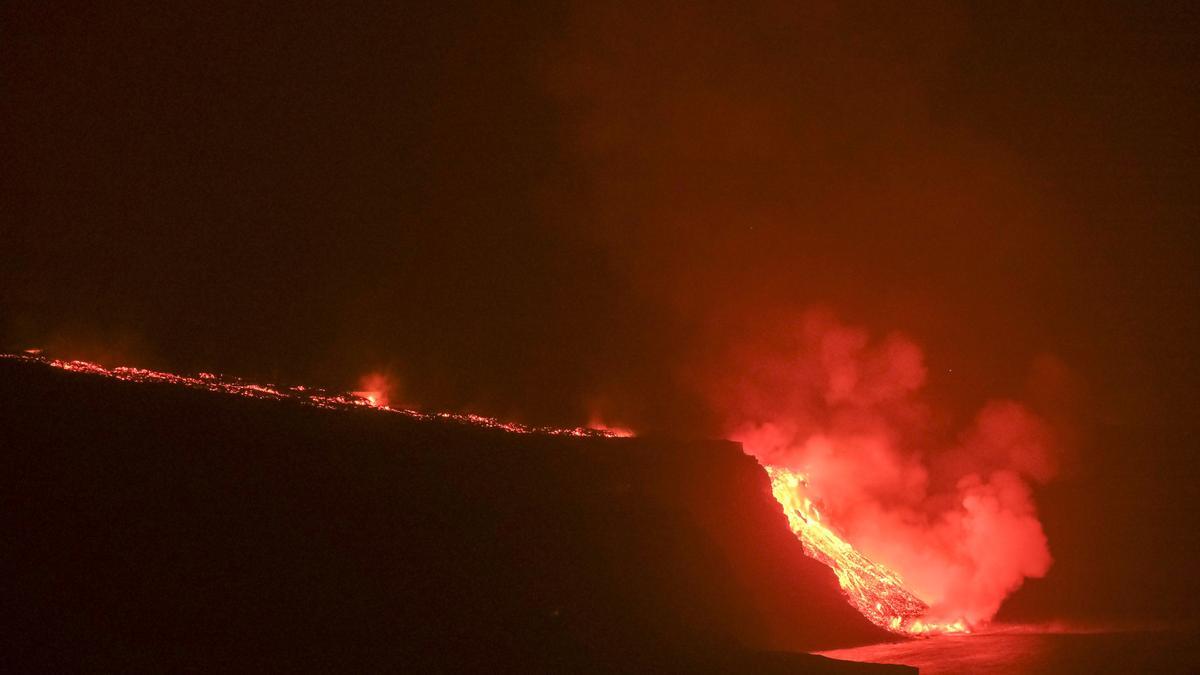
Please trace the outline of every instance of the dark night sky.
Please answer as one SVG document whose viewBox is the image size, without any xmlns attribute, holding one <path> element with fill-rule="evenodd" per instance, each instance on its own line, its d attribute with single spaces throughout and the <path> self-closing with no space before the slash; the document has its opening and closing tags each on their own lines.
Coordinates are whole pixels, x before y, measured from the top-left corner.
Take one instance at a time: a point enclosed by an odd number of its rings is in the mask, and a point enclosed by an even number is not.
<svg viewBox="0 0 1200 675">
<path fill-rule="evenodd" d="M 564 424 L 582 423 L 594 405 L 640 429 L 713 434 L 714 418 L 692 381 L 720 368 L 723 349 L 817 303 L 873 330 L 903 330 L 926 348 L 932 395 L 963 412 L 996 395 L 1023 396 L 1031 363 L 1053 354 L 1077 382 L 1069 416 L 1081 435 L 1065 485 L 1045 497 L 1051 542 L 1095 553 L 1130 538 L 1161 549 L 1166 566 L 1195 565 L 1200 308 L 1200 11 L 1188 3 L 991 3 L 818 5 L 715 3 L 625 9 L 533 3 L 503 9 L 495 3 L 287 3 L 271 9 L 216 3 L 111 3 L 65 8 L 42 2 L 7 2 L 0 11 L 0 342 L 7 351 L 35 345 L 105 361 L 347 386 L 368 369 L 390 368 L 413 404 Z M 1185 597 L 1141 557 L 1061 581 L 1060 591 L 1080 602 L 1096 584 L 1141 575 L 1159 592 Z M 1136 514 L 1114 517 L 1108 536 L 1086 526 L 1114 503 Z M 1116 593 L 1115 606 L 1139 609 L 1137 593 Z"/>
</svg>

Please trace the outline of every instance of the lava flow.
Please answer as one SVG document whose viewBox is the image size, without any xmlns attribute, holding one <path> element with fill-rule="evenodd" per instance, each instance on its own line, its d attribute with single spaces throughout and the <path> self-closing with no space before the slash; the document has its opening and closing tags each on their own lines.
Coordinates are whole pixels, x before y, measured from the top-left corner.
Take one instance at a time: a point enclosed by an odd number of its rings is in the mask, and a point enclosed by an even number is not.
<svg viewBox="0 0 1200 675">
<path fill-rule="evenodd" d="M 827 565 L 834 571 L 843 592 L 853 606 L 873 623 L 890 631 L 910 635 L 926 635 L 970 632 L 970 628 L 962 619 L 952 622 L 928 622 L 923 619 L 930 607 L 905 588 L 899 574 L 865 557 L 823 522 L 819 510 L 804 493 L 808 478 L 803 474 L 779 467 L 765 466 L 771 481 L 772 493 L 782 506 L 791 528 L 801 542 L 807 555 Z"/>
<path fill-rule="evenodd" d="M 194 377 L 125 366 L 108 367 L 88 361 L 55 359 L 43 355 L 35 349 L 22 354 L 0 354 L 0 358 L 8 358 L 40 363 L 63 370 L 103 376 L 125 381 L 144 383 L 166 383 L 190 388 L 260 399 L 293 401 L 299 404 L 331 409 L 369 408 L 423 420 L 452 422 L 516 433 L 612 438 L 627 435 L 620 430 L 596 429 L 581 427 L 564 428 L 526 425 L 471 413 L 427 413 L 411 409 L 389 406 L 383 392 L 374 390 L 345 393 L 298 385 L 290 386 L 253 384 L 233 377 L 203 372 Z"/>
<path fill-rule="evenodd" d="M 775 497 L 780 503 L 792 530 L 802 544 L 805 554 L 829 566 L 834 572 L 841 588 L 851 604 L 872 622 L 888 630 L 909 636 L 969 632 L 969 626 L 961 619 L 954 622 L 930 622 L 925 617 L 930 607 L 906 588 L 898 573 L 867 558 L 824 522 L 817 507 L 805 493 L 807 475 L 780 467 L 765 465 Z M 40 363 L 59 369 L 141 383 L 163 383 L 251 398 L 294 401 L 301 404 L 331 409 L 369 408 L 424 420 L 438 420 L 483 427 L 514 433 L 616 438 L 634 436 L 630 429 L 608 426 L 594 418 L 591 427 L 565 428 L 530 426 L 469 413 L 426 413 L 410 409 L 388 406 L 384 386 L 377 382 L 362 392 L 338 393 L 299 385 L 290 387 L 249 383 L 236 378 L 208 373 L 187 376 L 133 367 L 108 367 L 86 361 L 53 359 L 31 349 L 25 354 L 0 356 Z"/>
</svg>

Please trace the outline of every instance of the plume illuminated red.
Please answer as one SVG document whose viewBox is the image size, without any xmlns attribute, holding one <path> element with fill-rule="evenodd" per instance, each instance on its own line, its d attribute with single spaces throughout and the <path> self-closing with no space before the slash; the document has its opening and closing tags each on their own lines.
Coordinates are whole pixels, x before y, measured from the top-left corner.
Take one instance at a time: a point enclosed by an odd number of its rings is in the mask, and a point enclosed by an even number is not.
<svg viewBox="0 0 1200 675">
<path fill-rule="evenodd" d="M 382 372 L 372 372 L 360 378 L 359 389 L 351 393 L 365 400 L 374 407 L 387 408 L 393 396 L 395 385 L 393 378 Z"/>
<path fill-rule="evenodd" d="M 1048 481 L 1055 473 L 1050 427 L 1023 405 L 1001 399 L 987 403 L 964 430 L 948 434 L 933 422 L 944 419 L 922 393 L 927 374 L 923 353 L 911 340 L 897 334 L 875 339 L 865 330 L 845 325 L 825 313 L 813 311 L 792 327 L 786 341 L 748 346 L 734 377 L 714 390 L 714 406 L 726 412 L 727 433 L 768 468 L 774 492 L 808 554 L 831 565 L 851 603 L 876 624 L 896 632 L 913 635 L 969 631 L 990 621 L 1006 597 L 1028 578 L 1044 576 L 1052 561 L 1028 483 Z"/>
</svg>

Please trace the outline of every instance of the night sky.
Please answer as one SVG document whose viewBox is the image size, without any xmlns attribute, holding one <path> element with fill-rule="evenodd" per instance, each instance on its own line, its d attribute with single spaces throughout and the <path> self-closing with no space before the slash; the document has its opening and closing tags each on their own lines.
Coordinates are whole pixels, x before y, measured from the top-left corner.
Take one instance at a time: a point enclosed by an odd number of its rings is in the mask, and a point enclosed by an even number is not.
<svg viewBox="0 0 1200 675">
<path fill-rule="evenodd" d="M 399 382 L 403 401 L 430 409 L 470 410 L 534 423 L 581 424 L 593 411 L 642 431 L 698 436 L 719 434 L 719 418 L 701 384 L 730 368 L 729 349 L 770 335 L 814 305 L 877 332 L 902 331 L 925 349 L 931 397 L 965 416 L 993 396 L 1039 400 L 1037 373 L 1051 367 L 1058 383 L 1042 410 L 1070 429 L 1062 479 L 1039 496 L 1058 567 L 1011 600 L 1013 615 L 1045 616 L 1055 601 L 1095 614 L 1184 615 L 1196 588 L 1200 392 L 1200 10 L 1190 3 L 822 3 L 631 3 L 629 7 L 552 3 L 285 3 L 272 8 L 205 2 L 124 2 L 62 8 L 41 2 L 7 2 L 0 18 L 0 346 L 181 371 L 220 371 L 254 379 L 351 387 L 364 372 L 386 370 Z"/>
</svg>

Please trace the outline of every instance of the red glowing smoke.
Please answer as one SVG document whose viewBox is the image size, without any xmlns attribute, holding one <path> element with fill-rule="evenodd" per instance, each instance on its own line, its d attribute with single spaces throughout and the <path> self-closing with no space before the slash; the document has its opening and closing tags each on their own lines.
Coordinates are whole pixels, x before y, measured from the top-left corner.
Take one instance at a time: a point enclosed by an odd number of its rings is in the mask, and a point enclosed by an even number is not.
<svg viewBox="0 0 1200 675">
<path fill-rule="evenodd" d="M 630 428 L 626 426 L 607 423 L 600 415 L 593 414 L 586 425 L 587 428 L 607 433 L 614 437 L 627 438 L 635 436 L 635 432 Z"/>
<path fill-rule="evenodd" d="M 390 402 L 396 398 L 398 387 L 395 377 L 387 373 L 381 372 L 371 372 L 361 377 L 358 383 L 359 389 L 352 393 L 364 399 L 374 406 L 379 407 L 388 407 Z"/>
<path fill-rule="evenodd" d="M 942 414 L 922 395 L 927 372 L 921 348 L 900 334 L 876 337 L 819 312 L 808 312 L 788 337 L 771 348 L 747 349 L 734 378 L 713 389 L 714 402 L 726 415 L 726 432 L 762 462 L 808 473 L 809 490 L 825 520 L 866 556 L 900 573 L 907 588 L 930 605 L 929 620 L 983 624 L 993 617 L 1004 599 L 1028 578 L 1044 576 L 1052 561 L 1028 483 L 1049 481 L 1056 472 L 1050 427 L 1021 403 L 1003 400 L 989 401 L 962 430 L 945 433 Z"/>
</svg>

